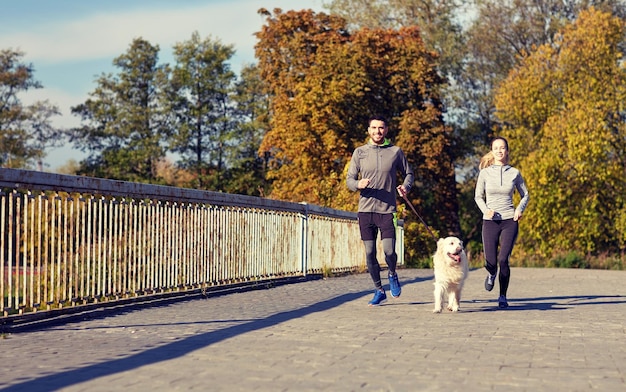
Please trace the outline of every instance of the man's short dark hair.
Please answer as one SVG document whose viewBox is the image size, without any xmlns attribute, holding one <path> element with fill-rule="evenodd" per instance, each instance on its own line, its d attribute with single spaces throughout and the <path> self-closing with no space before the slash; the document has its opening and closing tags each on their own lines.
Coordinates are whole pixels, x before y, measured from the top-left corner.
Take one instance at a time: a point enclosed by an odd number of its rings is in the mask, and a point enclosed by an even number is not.
<svg viewBox="0 0 626 392">
<path fill-rule="evenodd" d="M 388 123 L 385 117 L 381 115 L 376 115 L 369 118 L 368 125 L 372 123 L 371 122 L 375 120 L 380 121 L 382 121 L 387 127 Z"/>
</svg>

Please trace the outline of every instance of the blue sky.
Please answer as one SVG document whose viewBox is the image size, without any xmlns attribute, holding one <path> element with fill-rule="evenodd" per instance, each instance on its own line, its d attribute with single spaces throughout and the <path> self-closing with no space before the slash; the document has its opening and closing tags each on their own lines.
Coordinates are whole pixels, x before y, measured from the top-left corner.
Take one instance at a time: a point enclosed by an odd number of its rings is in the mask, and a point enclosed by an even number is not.
<svg viewBox="0 0 626 392">
<path fill-rule="evenodd" d="M 232 69 L 238 73 L 242 65 L 255 62 L 253 46 L 256 42 L 253 33 L 259 31 L 265 19 L 256 13 L 259 8 L 291 10 L 312 9 L 317 12 L 323 12 L 322 0 L 12 0 L 3 0 L 0 15 L 0 49 L 17 49 L 24 53 L 23 62 L 32 64 L 35 70 L 34 78 L 43 84 L 43 89 L 33 90 L 19 97 L 26 105 L 37 100 L 47 100 L 60 108 L 62 115 L 54 119 L 53 124 L 60 127 L 71 127 L 79 124 L 78 118 L 71 115 L 70 108 L 84 102 L 96 86 L 94 82 L 100 74 L 117 71 L 111 66 L 113 59 L 126 52 L 133 39 L 140 37 L 160 47 L 160 63 L 171 62 L 171 49 L 174 44 L 190 39 L 193 32 L 197 31 L 202 36 L 220 40 L 223 45 L 233 45 L 236 52 L 231 62 Z M 48 151 L 45 163 L 49 166 L 45 169 L 52 171 L 72 158 L 79 161 L 84 155 L 68 146 Z"/>
</svg>

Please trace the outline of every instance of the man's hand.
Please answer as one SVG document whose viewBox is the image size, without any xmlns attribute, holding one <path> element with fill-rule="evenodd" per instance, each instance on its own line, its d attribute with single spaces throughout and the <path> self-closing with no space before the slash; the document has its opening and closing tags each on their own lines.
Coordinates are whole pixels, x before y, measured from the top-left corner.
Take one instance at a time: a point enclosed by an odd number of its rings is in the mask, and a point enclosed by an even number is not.
<svg viewBox="0 0 626 392">
<path fill-rule="evenodd" d="M 357 186 L 358 189 L 363 189 L 367 188 L 367 187 L 370 183 L 370 179 L 362 178 L 364 179 L 359 180 Z"/>
</svg>

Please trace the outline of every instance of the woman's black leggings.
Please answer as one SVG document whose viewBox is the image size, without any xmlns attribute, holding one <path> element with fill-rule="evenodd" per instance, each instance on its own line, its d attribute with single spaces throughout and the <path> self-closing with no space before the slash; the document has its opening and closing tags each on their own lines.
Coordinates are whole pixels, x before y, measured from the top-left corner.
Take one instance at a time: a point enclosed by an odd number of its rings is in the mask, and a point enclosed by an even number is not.
<svg viewBox="0 0 626 392">
<path fill-rule="evenodd" d="M 512 219 L 505 220 L 483 220 L 483 225 L 482 236 L 485 259 L 485 267 L 491 275 L 496 275 L 498 264 L 500 268 L 499 278 L 500 290 L 500 295 L 506 295 L 510 279 L 510 274 L 509 259 L 518 234 L 518 222 Z"/>
</svg>

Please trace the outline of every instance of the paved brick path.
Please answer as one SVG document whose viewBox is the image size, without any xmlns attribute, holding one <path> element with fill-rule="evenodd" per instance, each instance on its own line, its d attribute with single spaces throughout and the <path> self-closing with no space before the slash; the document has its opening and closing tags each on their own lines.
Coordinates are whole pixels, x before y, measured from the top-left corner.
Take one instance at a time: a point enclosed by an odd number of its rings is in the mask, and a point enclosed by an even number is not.
<svg viewBox="0 0 626 392">
<path fill-rule="evenodd" d="M 496 310 L 497 286 L 491 294 L 483 290 L 483 270 L 471 271 L 459 313 L 432 314 L 432 270 L 400 270 L 403 296 L 375 309 L 365 305 L 372 295 L 369 274 L 349 276 L 181 302 L 32 331 L 8 334 L 0 342 L 0 391 L 189 391 L 457 391 L 626 391 L 626 271 L 539 269 L 513 269 L 508 310 Z"/>
</svg>

